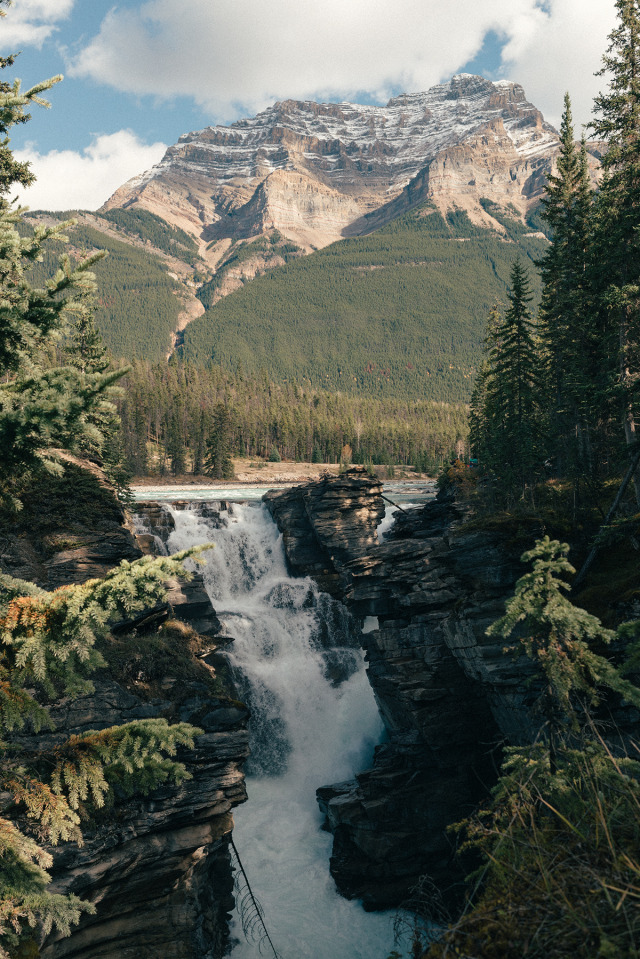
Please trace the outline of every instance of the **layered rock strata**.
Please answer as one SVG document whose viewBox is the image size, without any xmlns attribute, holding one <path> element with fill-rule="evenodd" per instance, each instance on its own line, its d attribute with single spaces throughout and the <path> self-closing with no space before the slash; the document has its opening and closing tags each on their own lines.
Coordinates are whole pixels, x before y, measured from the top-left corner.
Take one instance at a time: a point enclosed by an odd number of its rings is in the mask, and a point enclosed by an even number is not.
<svg viewBox="0 0 640 959">
<path fill-rule="evenodd" d="M 191 683 L 181 691 L 187 695 L 177 705 L 170 691 L 166 700 L 146 702 L 113 682 L 97 680 L 94 695 L 61 705 L 51 712 L 57 728 L 64 736 L 160 715 L 196 724 L 205 732 L 197 738 L 195 748 L 179 755 L 192 777 L 179 787 L 161 787 L 148 797 L 123 800 L 84 832 L 85 845 L 65 844 L 54 851 L 52 891 L 75 894 L 96 904 L 96 916 L 84 918 L 67 939 L 51 934 L 40 949 L 42 959 L 175 959 L 220 959 L 229 946 L 229 920 L 234 904 L 229 842 L 233 827 L 232 808 L 247 799 L 241 766 L 248 753 L 246 726 L 249 712 L 241 705 L 213 697 L 205 684 Z"/>
<path fill-rule="evenodd" d="M 362 642 L 368 660 L 368 674 L 388 732 L 388 741 L 377 748 L 373 766 L 350 782 L 319 788 L 318 800 L 335 839 L 330 869 L 342 894 L 362 899 L 366 908 L 388 907 L 407 901 L 420 876 L 426 874 L 452 894 L 459 875 L 445 827 L 467 815 L 495 780 L 500 742 L 528 739 L 533 730 L 529 709 L 533 693 L 527 685 L 527 671 L 485 635 L 486 627 L 503 613 L 504 603 L 521 571 L 518 561 L 519 549 L 509 548 L 499 534 L 464 532 L 455 505 L 435 502 L 401 516 L 394 537 L 378 543 L 375 529 L 384 507 L 379 483 L 357 473 L 265 496 L 267 505 L 283 533 L 285 549 L 293 571 L 310 575 L 341 598 L 364 623 Z M 335 509 L 342 497 L 350 509 Z"/>
<path fill-rule="evenodd" d="M 455 205 L 468 210 L 472 218 L 499 228 L 478 203 L 481 198 L 514 205 L 521 214 L 539 196 L 558 148 L 558 135 L 526 97 L 521 85 L 505 81 L 492 82 L 478 76 L 460 75 L 425 92 L 398 96 L 383 106 L 283 100 L 252 118 L 183 135 L 158 165 L 120 187 L 103 208 L 142 206 L 200 239 L 202 255 L 214 264 L 232 242 L 277 230 L 305 250 L 321 247 L 340 238 L 369 232 L 417 203 L 430 199 L 443 208 Z"/>
<path fill-rule="evenodd" d="M 41 944 L 40 959 L 219 959 L 229 948 L 229 915 L 233 907 L 233 877 L 229 854 L 233 807 L 247 799 L 242 768 L 248 754 L 248 709 L 230 697 L 214 674 L 215 637 L 221 628 L 198 574 L 188 583 L 173 581 L 167 602 L 113 629 L 113 638 L 102 651 L 110 665 L 92 676 L 95 691 L 88 696 L 60 701 L 50 709 L 56 729 L 47 740 L 39 736 L 33 748 L 52 746 L 70 735 L 152 717 L 188 722 L 204 730 L 192 750 L 183 750 L 179 757 L 191 776 L 178 787 L 163 786 L 146 797 L 117 797 L 107 812 L 97 811 L 83 827 L 84 845 L 63 844 L 50 850 L 54 857 L 52 890 L 92 901 L 98 907 L 95 916 L 84 916 L 67 939 L 52 933 Z M 99 469 L 68 461 L 65 478 L 52 480 L 46 492 L 25 497 L 25 509 L 13 523 L 0 527 L 0 570 L 50 588 L 67 583 L 80 583 L 104 573 L 122 559 L 133 560 L 154 549 L 163 525 L 166 533 L 172 522 L 169 513 L 155 506 L 148 511 L 157 525 L 138 541 L 125 525 L 125 516 Z"/>
</svg>

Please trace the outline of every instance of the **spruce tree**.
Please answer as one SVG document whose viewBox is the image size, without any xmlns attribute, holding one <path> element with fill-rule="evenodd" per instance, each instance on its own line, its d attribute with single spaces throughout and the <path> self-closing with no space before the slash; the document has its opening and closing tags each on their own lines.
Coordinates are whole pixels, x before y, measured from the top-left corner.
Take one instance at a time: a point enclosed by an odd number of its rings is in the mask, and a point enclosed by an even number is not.
<svg viewBox="0 0 640 959">
<path fill-rule="evenodd" d="M 525 268 L 516 260 L 511 270 L 511 288 L 508 294 L 509 307 L 503 316 L 493 310 L 490 320 L 490 329 L 487 336 L 487 355 L 478 380 L 474 397 L 472 427 L 474 439 L 474 452 L 482 469 L 490 471 L 498 477 L 505 493 L 523 493 L 526 485 L 532 481 L 540 464 L 541 453 L 540 444 L 540 365 L 539 350 L 534 338 L 534 323 L 529 307 L 532 296 Z"/>
<path fill-rule="evenodd" d="M 0 573 L 0 788 L 7 797 L 0 822 L 0 955 L 5 959 L 22 934 L 40 922 L 46 931 L 54 925 L 65 935 L 83 911 L 93 912 L 95 907 L 72 896 L 54 895 L 47 890 L 52 857 L 10 820 L 25 816 L 36 839 L 55 845 L 60 841 L 81 840 L 82 808 L 101 807 L 108 792 L 116 785 L 127 793 L 147 792 L 164 781 L 180 782 L 187 774 L 183 766 L 173 758 L 179 745 L 191 746 L 197 730 L 184 722 L 171 726 L 163 719 L 150 719 L 72 736 L 48 748 L 34 749 L 23 735 L 53 728 L 46 703 L 58 696 L 88 695 L 93 688 L 89 675 L 105 663 L 95 645 L 108 634 L 110 622 L 130 618 L 137 612 L 152 607 L 165 596 L 165 581 L 177 575 L 188 576 L 181 564 L 194 550 L 168 558 L 145 558 L 134 563 L 124 562 L 103 579 L 61 588 L 51 593 Z"/>
<path fill-rule="evenodd" d="M 542 730 L 543 739 L 548 743 L 551 772 L 555 772 L 558 762 L 558 745 L 572 733 L 578 733 L 589 707 L 597 705 L 601 688 L 608 687 L 621 695 L 629 702 L 640 708 L 640 689 L 622 678 L 618 670 L 604 657 L 593 651 L 592 646 L 610 644 L 615 632 L 604 627 L 598 618 L 579 607 L 574 606 L 564 594 L 570 588 L 562 576 L 574 574 L 575 570 L 566 558 L 570 547 L 546 536 L 533 549 L 523 554 L 522 562 L 532 562 L 532 570 L 517 581 L 514 597 L 507 603 L 505 615 L 488 629 L 487 635 L 509 639 L 514 634 L 520 644 L 516 648 L 525 653 L 537 666 L 543 682 L 539 705 L 544 724 Z"/>
<path fill-rule="evenodd" d="M 483 857 L 472 904 L 425 955 L 432 959 L 448 956 L 481 956 L 493 959 L 556 956 L 597 957 L 636 956 L 640 925 L 637 878 L 639 873 L 638 832 L 640 825 L 640 763 L 609 747 L 589 714 L 607 689 L 640 708 L 640 688 L 625 680 L 613 663 L 593 648 L 606 646 L 615 635 L 595 617 L 568 601 L 566 575 L 576 572 L 567 560 L 568 546 L 545 537 L 521 558 L 534 565 L 517 583 L 514 597 L 507 603 L 505 615 L 488 629 L 488 635 L 510 641 L 535 664 L 539 695 L 538 732 L 529 744 L 507 747 L 499 779 L 486 806 L 456 828 L 467 836 L 463 848 L 472 848 Z"/>
<path fill-rule="evenodd" d="M 549 402 L 546 443 L 549 454 L 554 459 L 556 473 L 561 476 L 593 471 L 594 463 L 593 447 L 596 410 L 601 393 L 596 386 L 603 373 L 589 292 L 588 260 L 590 248 L 592 193 L 589 178 L 585 142 L 579 150 L 574 139 L 570 99 L 566 93 L 561 128 L 561 144 L 556 174 L 548 176 L 542 214 L 553 233 L 549 251 L 539 264 L 544 285 L 540 313 L 540 335 L 544 350 L 546 392 Z"/>
<path fill-rule="evenodd" d="M 95 255 L 73 265 L 68 256 L 61 257 L 58 270 L 41 289 L 29 283 L 29 266 L 41 259 L 47 241 L 65 239 L 64 232 L 69 223 L 53 227 L 39 226 L 28 232 L 20 210 L 8 198 L 13 185 L 30 183 L 33 177 L 26 166 L 14 162 L 7 135 L 12 126 L 27 119 L 24 107 L 32 103 L 45 104 L 39 94 L 51 87 L 59 78 L 38 84 L 23 95 L 18 81 L 0 86 L 0 225 L 0 502 L 18 507 L 21 483 L 32 473 L 44 469 L 59 470 L 54 448 L 76 449 L 85 440 L 96 437 L 96 429 L 88 415 L 102 403 L 111 385 L 123 374 L 119 371 L 87 372 L 71 366 L 51 367 L 49 357 L 51 334 L 68 329 L 70 311 L 79 309 L 93 293 L 95 284 L 90 268 L 99 256 Z"/>
<path fill-rule="evenodd" d="M 234 475 L 233 465 L 231 457 L 232 449 L 232 424 L 230 411 L 226 404 L 221 403 L 217 405 L 213 412 L 211 429 L 211 433 L 207 443 L 207 454 L 204 461 L 203 468 L 205 473 L 217 479 L 232 479 Z"/>
<path fill-rule="evenodd" d="M 179 745 L 191 745 L 197 730 L 183 722 L 172 726 L 159 718 L 76 735 L 48 750 L 37 735 L 52 725 L 46 705 L 56 697 L 91 693 L 90 672 L 104 664 L 95 644 L 107 634 L 110 623 L 156 604 L 165 594 L 165 580 L 178 574 L 186 575 L 181 563 L 188 553 L 173 558 L 125 563 L 102 579 L 49 592 L 0 574 L 0 791 L 4 794 L 0 823 L 0 957 L 6 959 L 22 935 L 39 923 L 45 932 L 54 925 L 65 935 L 83 911 L 94 911 L 94 907 L 73 897 L 48 892 L 51 857 L 38 843 L 81 838 L 82 808 L 103 805 L 107 791 L 117 784 L 126 793 L 149 790 L 166 780 L 178 782 L 186 776 L 184 767 L 173 758 Z M 75 266 L 64 256 L 56 273 L 41 289 L 29 283 L 29 266 L 40 259 L 48 239 L 60 240 L 65 226 L 28 230 L 8 196 L 15 183 L 28 184 L 33 178 L 27 165 L 16 163 L 9 147 L 8 129 L 28 118 L 25 109 L 56 81 L 51 79 L 22 94 L 19 85 L 0 82 L 0 248 L 0 509 L 18 508 L 20 490 L 26 476 L 37 476 L 45 469 L 62 472 L 54 447 L 76 448 L 101 437 L 93 417 L 101 408 L 111 384 L 123 374 L 99 368 L 102 361 L 94 356 L 92 369 L 85 363 L 50 367 L 52 334 L 69 331 L 69 315 L 83 309 L 94 289 L 90 258 Z M 11 57 L 0 59 L 0 68 L 12 65 Z M 24 734 L 34 737 L 28 747 Z"/>
</svg>

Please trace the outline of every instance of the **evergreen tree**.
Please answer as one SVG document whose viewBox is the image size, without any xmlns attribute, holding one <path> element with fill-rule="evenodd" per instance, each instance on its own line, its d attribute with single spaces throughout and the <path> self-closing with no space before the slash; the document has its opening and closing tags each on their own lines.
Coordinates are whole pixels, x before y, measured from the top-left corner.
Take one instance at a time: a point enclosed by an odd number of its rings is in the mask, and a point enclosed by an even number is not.
<svg viewBox="0 0 640 959">
<path fill-rule="evenodd" d="M 599 343 L 593 323 L 594 310 L 589 298 L 588 263 L 590 244 L 592 198 L 584 139 L 579 150 L 574 139 L 570 100 L 566 93 L 561 128 L 561 146 L 557 164 L 557 173 L 548 177 L 542 214 L 551 228 L 552 238 L 551 246 L 540 264 L 544 285 L 540 313 L 540 334 L 545 352 L 546 368 L 544 372 L 549 405 L 547 445 L 549 453 L 554 459 L 557 474 L 561 476 L 593 471 L 594 461 L 593 451 L 595 411 L 602 399 L 602 392 L 597 386 L 602 377 L 602 358 L 597 347 Z"/>
<path fill-rule="evenodd" d="M 232 445 L 232 425 L 230 412 L 227 405 L 222 403 L 217 405 L 213 412 L 211 434 L 207 443 L 207 453 L 203 466 L 205 473 L 217 479 L 232 479 L 234 475 L 233 465 L 231 457 Z"/>
<path fill-rule="evenodd" d="M 508 295 L 510 304 L 504 316 L 492 310 L 486 344 L 488 352 L 477 382 L 474 394 L 472 428 L 475 442 L 474 451 L 482 468 L 497 475 L 505 492 L 523 492 L 526 485 L 532 481 L 541 458 L 540 441 L 540 368 L 539 351 L 534 340 L 533 321 L 529 306 L 532 296 L 525 269 L 516 260 L 511 270 L 511 288 Z"/>
<path fill-rule="evenodd" d="M 521 560 L 533 563 L 533 568 L 516 583 L 515 595 L 507 604 L 505 615 L 488 629 L 488 635 L 509 639 L 515 632 L 520 644 L 517 648 L 533 660 L 544 678 L 539 707 L 544 720 L 543 737 L 548 742 L 551 773 L 556 771 L 558 743 L 566 739 L 569 732 L 577 733 L 581 726 L 581 712 L 598 703 L 599 687 L 607 686 L 638 707 L 640 703 L 640 689 L 621 677 L 617 669 L 605 658 L 592 650 L 592 645 L 608 645 L 615 636 L 613 631 L 604 628 L 599 620 L 582 608 L 574 606 L 563 594 L 570 586 L 560 577 L 564 574 L 574 574 L 575 570 L 566 557 L 570 547 L 545 537 L 523 555 Z"/>
<path fill-rule="evenodd" d="M 78 315 L 74 325 L 70 329 L 68 339 L 63 349 L 63 357 L 69 365 L 85 373 L 104 373 L 111 365 L 103 339 L 95 324 L 95 305 L 89 301 L 78 304 Z"/>
<path fill-rule="evenodd" d="M 22 932 L 40 922 L 46 931 L 53 925 L 68 935 L 70 923 L 77 922 L 82 911 L 94 912 L 94 907 L 73 896 L 54 895 L 47 890 L 52 857 L 7 818 L 25 814 L 38 838 L 54 845 L 61 840 L 80 840 L 82 806 L 103 806 L 107 792 L 116 784 L 127 793 L 148 791 L 166 780 L 178 782 L 187 775 L 183 766 L 172 758 L 178 745 L 192 745 L 196 730 L 183 722 L 170 727 L 164 719 L 145 720 L 74 736 L 50 749 L 35 751 L 19 734 L 53 728 L 45 703 L 55 697 L 87 695 L 93 688 L 88 676 L 104 662 L 95 644 L 108 633 L 109 624 L 156 605 L 165 595 L 165 581 L 174 575 L 187 575 L 181 563 L 193 550 L 168 558 L 145 558 L 134 563 L 124 563 L 101 580 L 61 588 L 50 593 L 22 581 L 0 574 L 0 789 L 12 799 L 0 821 L 0 958 L 9 956 L 5 950 L 15 944 Z"/>
<path fill-rule="evenodd" d="M 94 291 L 94 280 L 90 270 L 98 255 L 89 258 L 75 267 L 66 255 L 61 258 L 59 269 L 43 288 L 34 288 L 28 281 L 29 266 L 41 259 L 47 240 L 63 239 L 64 224 L 53 228 L 39 227 L 23 236 L 21 213 L 6 197 L 14 184 L 31 182 L 31 174 L 26 166 L 14 163 L 7 134 L 12 126 L 27 119 L 23 108 L 30 103 L 44 103 L 39 95 L 60 78 L 53 78 L 22 94 L 18 83 L 0 85 L 0 230 L 0 464 L 0 501 L 19 506 L 20 483 L 29 472 L 44 468 L 59 470 L 53 450 L 57 447 L 75 449 L 84 439 L 95 438 L 95 426 L 89 422 L 88 414 L 100 405 L 110 386 L 121 376 L 121 372 L 86 372 L 70 366 L 50 368 L 48 354 L 51 333 L 68 328 L 68 310 L 79 307 Z"/>
<path fill-rule="evenodd" d="M 123 392 L 117 387 L 112 387 L 105 391 L 104 396 L 85 417 L 86 427 L 85 435 L 77 442 L 77 451 L 85 455 L 98 457 L 108 477 L 115 486 L 121 499 L 128 500 L 131 494 L 129 488 L 132 472 L 127 463 L 121 419 L 114 403 L 115 397 Z M 70 329 L 61 353 L 66 364 L 84 374 L 102 375 L 111 369 L 111 362 L 100 333 L 95 324 L 95 306 L 91 300 L 78 304 L 76 321 Z M 128 370 L 120 369 L 117 374 L 122 375 Z"/>
<path fill-rule="evenodd" d="M 103 663 L 95 643 L 107 634 L 109 622 L 155 605 L 165 594 L 165 580 L 185 571 L 180 563 L 187 553 L 174 558 L 126 563 L 103 579 L 50 592 L 0 574 L 0 789 L 4 797 L 0 828 L 0 957 L 6 959 L 25 930 L 40 923 L 46 932 L 54 924 L 64 935 L 82 912 L 95 909 L 77 898 L 48 892 L 50 857 L 27 832 L 48 843 L 81 838 L 80 821 L 84 805 L 102 806 L 108 790 L 116 784 L 126 792 L 145 791 L 166 780 L 180 782 L 186 770 L 172 758 L 180 745 L 191 745 L 197 730 L 183 723 L 171 726 L 159 718 L 73 736 L 51 750 L 29 747 L 21 734 L 36 734 L 52 725 L 46 705 L 57 695 L 74 696 L 92 692 L 88 674 Z M 24 475 L 46 468 L 61 472 L 53 446 L 75 449 L 100 437 L 91 417 L 101 410 L 109 387 L 123 374 L 105 370 L 99 357 L 60 367 L 50 367 L 51 333 L 69 331 L 68 313 L 82 310 L 94 288 L 90 258 L 76 267 L 64 256 L 57 272 L 41 290 L 28 283 L 29 266 L 41 259 L 47 239 L 61 239 L 61 229 L 38 227 L 26 236 L 20 213 L 6 197 L 14 184 L 32 182 L 29 167 L 14 161 L 6 134 L 12 125 L 28 119 L 23 109 L 56 81 L 52 79 L 21 94 L 19 84 L 0 83 L 0 249 L 0 509 L 16 508 Z M 20 829 L 12 819 L 25 820 L 29 825 Z M 10 65 L 13 58 L 3 58 L 0 67 Z"/>
<path fill-rule="evenodd" d="M 521 558 L 534 566 L 516 585 L 515 595 L 507 604 L 505 616 L 488 628 L 488 636 L 514 640 L 537 667 L 541 729 L 532 744 L 508 747 L 499 780 L 486 807 L 456 828 L 466 833 L 466 844 L 482 854 L 476 901 L 425 955 L 432 959 L 449 955 L 507 959 L 572 955 L 581 958 L 636 955 L 640 926 L 637 879 L 640 869 L 637 838 L 640 827 L 640 762 L 612 753 L 592 721 L 589 713 L 607 687 L 638 708 L 640 704 L 640 689 L 624 679 L 612 663 L 592 648 L 610 642 L 614 635 L 595 617 L 575 606 L 563 595 L 569 586 L 562 577 L 575 571 L 566 558 L 569 547 L 545 537 Z"/>
<path fill-rule="evenodd" d="M 617 0 L 618 25 L 609 36 L 609 46 L 603 60 L 601 74 L 609 78 L 608 89 L 593 101 L 597 118 L 592 125 L 594 135 L 607 141 L 607 150 L 602 161 L 605 174 L 599 193 L 597 208 L 597 237 L 598 253 L 595 275 L 599 288 L 603 327 L 610 355 L 617 358 L 616 367 L 611 367 L 611 377 L 615 379 L 617 406 L 622 419 L 626 444 L 631 447 L 637 442 L 636 427 L 640 382 L 640 231 L 638 227 L 638 211 L 640 204 L 640 0 Z M 637 501 L 640 505 L 640 479 L 634 479 Z"/>
</svg>

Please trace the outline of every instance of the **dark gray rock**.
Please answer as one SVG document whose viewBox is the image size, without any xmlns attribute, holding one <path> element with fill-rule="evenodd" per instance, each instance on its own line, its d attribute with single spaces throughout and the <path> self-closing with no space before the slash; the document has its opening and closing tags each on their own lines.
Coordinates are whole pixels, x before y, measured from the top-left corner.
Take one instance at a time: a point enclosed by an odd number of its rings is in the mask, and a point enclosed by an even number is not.
<svg viewBox="0 0 640 959">
<path fill-rule="evenodd" d="M 390 907 L 405 901 L 420 876 L 427 873 L 442 887 L 455 888 L 462 877 L 445 827 L 468 814 L 495 780 L 500 742 L 517 741 L 533 733 L 526 671 L 484 635 L 487 626 L 501 614 L 520 571 L 517 554 L 500 537 L 463 531 L 456 506 L 435 501 L 422 508 L 397 513 L 394 529 L 381 545 L 375 529 L 384 513 L 381 484 L 359 472 L 265 496 L 282 534 L 291 570 L 314 577 L 320 586 L 340 598 L 357 618 L 373 617 L 362 636 L 369 678 L 387 729 L 388 742 L 376 750 L 374 765 L 351 783 L 320 788 L 317 797 L 335 841 L 330 869 L 342 894 L 362 899 L 367 908 Z"/>
<path fill-rule="evenodd" d="M 221 628 L 198 573 L 188 582 L 172 581 L 167 602 L 114 627 L 115 641 L 124 649 L 128 642 L 153 633 L 173 615 L 201 634 L 188 674 L 197 678 L 160 681 L 161 698 L 148 698 L 139 675 L 118 679 L 103 669 L 92 676 L 95 689 L 91 695 L 58 701 L 51 708 L 55 731 L 32 739 L 34 749 L 57 745 L 70 735 L 154 717 L 190 722 L 203 730 L 192 749 L 178 754 L 190 777 L 178 786 L 164 785 L 145 797 L 116 795 L 114 804 L 83 825 L 84 844 L 65 843 L 53 848 L 52 891 L 73 894 L 96 903 L 96 916 L 84 916 L 67 939 L 51 932 L 41 944 L 41 959 L 220 959 L 229 948 L 229 915 L 233 907 L 233 878 L 229 850 L 233 824 L 232 809 L 247 799 L 242 768 L 248 754 L 247 710 L 244 705 L 213 692 L 211 660 L 216 646 L 208 640 Z M 124 513 L 100 470 L 72 459 L 65 478 L 53 481 L 47 490 L 35 490 L 16 522 L 0 527 L 0 569 L 48 588 L 101 576 L 123 559 L 134 560 L 143 554 L 125 523 Z M 170 513 L 156 505 L 148 509 L 154 525 L 143 545 L 150 552 L 170 526 Z M 171 640 L 167 640 L 169 669 L 171 665 Z M 21 737 L 21 745 L 29 749 L 29 737 Z"/>
</svg>

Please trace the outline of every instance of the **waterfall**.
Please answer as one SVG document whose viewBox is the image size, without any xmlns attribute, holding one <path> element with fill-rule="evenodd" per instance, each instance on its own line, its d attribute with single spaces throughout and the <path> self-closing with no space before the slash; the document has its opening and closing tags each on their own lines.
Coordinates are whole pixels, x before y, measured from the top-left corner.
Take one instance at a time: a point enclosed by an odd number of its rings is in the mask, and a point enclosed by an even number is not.
<svg viewBox="0 0 640 959">
<path fill-rule="evenodd" d="M 207 555 L 204 579 L 215 610 L 233 640 L 228 653 L 235 681 L 252 710 L 251 730 L 252 758 L 247 768 L 248 803 L 235 811 L 234 839 L 254 892 L 262 906 L 269 933 L 281 959 L 385 959 L 393 947 L 392 916 L 367 913 L 358 904 L 339 897 L 328 869 L 332 837 L 322 829 L 314 792 L 319 786 L 351 778 L 356 771 L 366 768 L 383 729 L 364 670 L 363 658 L 344 608 L 319 592 L 311 579 L 293 579 L 288 575 L 279 533 L 264 507 L 247 503 L 224 509 L 215 523 L 195 509 L 172 510 L 176 526 L 168 542 L 171 552 L 208 540 L 216 545 Z M 238 920 L 233 930 L 239 941 L 231 953 L 232 959 L 253 959 L 261 954 L 258 943 L 244 942 Z"/>
</svg>

